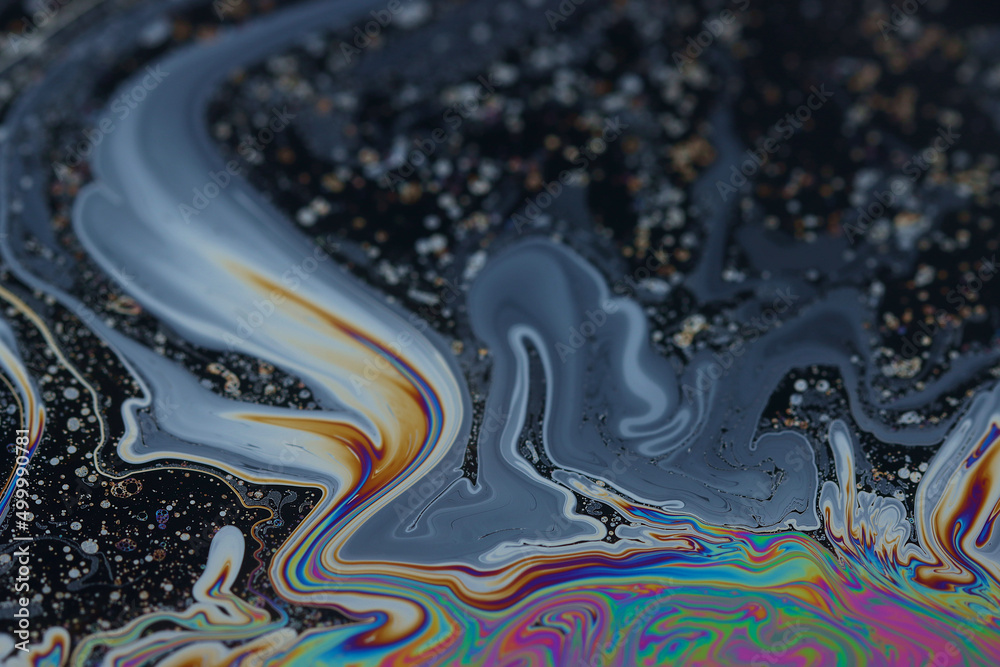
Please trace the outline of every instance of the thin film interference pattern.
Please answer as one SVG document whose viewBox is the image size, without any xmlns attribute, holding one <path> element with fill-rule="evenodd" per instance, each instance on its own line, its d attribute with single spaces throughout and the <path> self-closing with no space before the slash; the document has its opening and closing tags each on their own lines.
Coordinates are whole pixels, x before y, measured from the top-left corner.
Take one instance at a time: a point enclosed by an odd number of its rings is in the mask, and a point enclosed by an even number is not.
<svg viewBox="0 0 1000 667">
<path fill-rule="evenodd" d="M 97 4 L 44 36 L 45 47 L 13 60 L 5 84 L 0 173 L 2 292 L 0 419 L 10 437 L 0 567 L 13 624 L 0 643 L 12 665 L 588 665 L 742 664 L 991 665 L 1000 663 L 998 538 L 1000 409 L 994 221 L 996 57 L 976 29 L 935 9 L 835 8 L 816 3 L 665 3 L 349 1 Z"/>
</svg>

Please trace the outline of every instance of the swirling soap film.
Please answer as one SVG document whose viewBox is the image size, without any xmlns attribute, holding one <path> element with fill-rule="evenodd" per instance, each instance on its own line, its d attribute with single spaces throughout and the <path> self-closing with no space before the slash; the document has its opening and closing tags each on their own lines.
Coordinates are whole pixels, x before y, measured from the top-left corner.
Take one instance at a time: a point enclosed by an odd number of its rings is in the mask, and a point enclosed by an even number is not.
<svg viewBox="0 0 1000 667">
<path fill-rule="evenodd" d="M 631 39 L 649 54 L 667 25 L 687 22 L 658 6 L 580 7 L 550 32 L 546 6 L 416 5 L 373 49 L 347 59 L 340 45 L 381 6 L 340 2 L 210 11 L 205 7 L 96 9 L 93 23 L 48 38 L 56 54 L 4 64 L 16 74 L 42 73 L 6 110 L 3 173 L 4 324 L 0 336 L 9 424 L 31 432 L 32 481 L 41 499 L 32 529 L 40 559 L 31 664 L 997 664 L 996 453 L 998 427 L 995 347 L 964 342 L 909 383 L 892 383 L 870 321 L 886 318 L 884 274 L 904 280 L 918 250 L 922 285 L 927 261 L 901 227 L 893 244 L 850 246 L 834 227 L 822 245 L 795 228 L 796 252 L 777 252 L 763 228 L 735 225 L 745 256 L 733 259 L 729 226 L 748 209 L 716 192 L 749 141 L 735 109 L 749 98 L 720 84 L 749 64 L 726 49 L 712 50 L 685 75 L 621 47 Z M 536 139 L 549 147 L 586 145 L 604 129 L 598 94 L 580 98 L 588 64 L 615 61 L 620 94 L 644 103 L 621 106 L 627 132 L 593 157 L 594 164 L 525 229 L 520 203 L 501 202 L 497 163 L 536 192 L 524 127 L 554 126 Z M 419 107 L 423 123 L 453 131 L 455 160 L 421 173 L 397 196 L 378 182 L 400 159 L 373 140 L 374 114 Z M 288 105 L 294 118 L 242 166 L 247 177 L 218 180 L 245 137 Z M 661 84 L 665 105 L 704 124 L 677 137 L 649 122 L 655 107 L 642 88 Z M 949 230 L 976 204 L 946 173 L 934 213 Z M 86 161 L 66 166 L 65 148 L 109 112 L 115 120 Z M 441 109 L 485 81 L 490 95 L 455 129 Z M 672 143 L 673 177 L 636 172 L 650 147 Z M 438 213 L 420 204 L 424 187 L 451 187 L 474 167 L 470 196 L 435 197 Z M 835 104 L 848 104 L 862 74 L 834 70 Z M 388 105 L 368 88 L 418 74 L 425 84 L 392 90 Z M 989 258 L 969 254 L 951 284 L 988 271 Z M 886 475 L 877 458 L 909 457 L 917 475 Z M 531 107 L 553 81 L 561 107 Z M 121 118 L 115 105 L 139 87 L 143 98 Z M 217 192 L 195 216 L 183 207 L 200 192 Z M 91 594 L 122 608 L 115 617 L 88 606 Z M 94 118 L 79 118 L 62 97 L 88 101 Z M 668 218 L 638 220 L 643 208 L 667 207 Z M 480 46 L 476 58 L 456 58 L 467 38 Z M 986 252 L 996 248 L 995 235 L 979 220 Z M 410 205 L 406 227 L 393 227 L 401 203 Z M 9 516 L 13 473 L 5 482 L 4 513 Z M 730 321 L 746 342 L 733 351 Z M 738 18 L 752 40 L 755 16 Z M 416 244 L 383 243 L 388 231 Z M 635 208 L 615 208 L 625 192 Z"/>
</svg>

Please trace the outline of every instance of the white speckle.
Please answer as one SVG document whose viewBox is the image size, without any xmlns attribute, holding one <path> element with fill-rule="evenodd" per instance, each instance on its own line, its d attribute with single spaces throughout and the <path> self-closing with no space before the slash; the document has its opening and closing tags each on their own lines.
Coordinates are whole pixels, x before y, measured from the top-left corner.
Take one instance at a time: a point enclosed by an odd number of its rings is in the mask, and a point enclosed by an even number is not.
<svg viewBox="0 0 1000 667">
<path fill-rule="evenodd" d="M 429 3 L 421 1 L 405 6 L 398 11 L 397 17 L 398 25 L 405 29 L 416 27 L 421 24 L 429 18 L 431 14 L 431 8 Z"/>
<path fill-rule="evenodd" d="M 626 74 L 619 79 L 619 86 L 621 90 L 630 95 L 636 95 L 642 92 L 643 88 L 643 81 L 637 74 Z"/>
<path fill-rule="evenodd" d="M 447 246 L 447 238 L 441 234 L 434 234 L 426 239 L 419 239 L 416 243 L 416 249 L 419 254 L 423 255 L 444 250 Z"/>
<path fill-rule="evenodd" d="M 428 305 L 436 305 L 439 301 L 438 297 L 434 294 L 415 289 L 410 289 L 408 292 L 408 296 L 412 299 Z"/>
<path fill-rule="evenodd" d="M 669 284 L 663 280 L 658 278 L 648 278 L 639 282 L 639 286 L 650 293 L 659 296 L 664 296 L 670 292 L 671 288 Z"/>
<path fill-rule="evenodd" d="M 311 208 L 301 208 L 297 214 L 297 220 L 301 225 L 309 227 L 314 225 L 317 219 L 316 212 Z"/>
<path fill-rule="evenodd" d="M 145 47 L 153 47 L 165 41 L 172 34 L 172 26 L 171 22 L 161 17 L 148 25 L 140 31 L 138 38 L 138 42 Z"/>
<path fill-rule="evenodd" d="M 805 392 L 808 386 L 807 382 L 803 379 L 798 379 L 794 384 L 794 389 L 798 392 Z"/>
<path fill-rule="evenodd" d="M 528 449 L 533 461 L 536 463 L 539 461 L 539 456 L 532 442 L 527 440 L 525 443 L 526 448 Z"/>
<path fill-rule="evenodd" d="M 399 270 L 393 265 L 386 261 L 381 261 L 377 266 L 377 270 L 380 276 L 385 279 L 388 284 L 393 285 L 399 284 L 401 276 Z"/>
<path fill-rule="evenodd" d="M 929 284 L 934 280 L 936 273 L 935 269 L 933 267 L 926 265 L 922 265 L 918 270 L 914 280 L 915 287 L 923 287 Z"/>
<path fill-rule="evenodd" d="M 99 548 L 97 542 L 91 540 L 87 540 L 81 543 L 81 548 L 84 553 L 89 554 L 93 554 L 97 552 Z"/>
<path fill-rule="evenodd" d="M 492 79 L 500 85 L 505 86 L 510 85 L 517 82 L 520 72 L 516 67 L 505 63 L 498 63 L 493 66 L 491 70 Z"/>
<path fill-rule="evenodd" d="M 470 281 L 475 278 L 485 265 L 486 263 L 487 256 L 485 251 L 480 250 L 474 253 L 469 257 L 463 276 L 465 280 Z"/>
<path fill-rule="evenodd" d="M 79 390 L 74 387 L 67 387 L 63 392 L 64 397 L 70 400 L 74 400 L 79 397 Z"/>
<path fill-rule="evenodd" d="M 911 474 L 910 470 L 904 467 L 899 470 L 897 474 L 902 479 L 909 479 Z"/>
<path fill-rule="evenodd" d="M 444 179 L 451 175 L 453 168 L 452 164 L 447 159 L 439 159 L 434 163 L 433 170 L 435 175 L 439 178 Z M 436 225 L 432 227 L 428 225 L 428 229 L 435 229 L 440 225 Z M 434 218 L 440 221 L 439 216 L 429 216 L 430 218 Z"/>
</svg>

